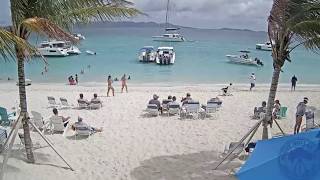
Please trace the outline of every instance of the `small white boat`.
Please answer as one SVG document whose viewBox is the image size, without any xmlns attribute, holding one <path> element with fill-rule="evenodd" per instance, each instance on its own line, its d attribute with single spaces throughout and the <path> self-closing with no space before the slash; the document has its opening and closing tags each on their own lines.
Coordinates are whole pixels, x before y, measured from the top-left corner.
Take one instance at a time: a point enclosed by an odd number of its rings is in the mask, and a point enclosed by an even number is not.
<svg viewBox="0 0 320 180">
<path fill-rule="evenodd" d="M 156 63 L 159 65 L 169 65 L 174 64 L 175 60 L 175 53 L 173 47 L 159 47 L 157 51 L 156 58 Z"/>
<path fill-rule="evenodd" d="M 85 40 L 85 38 L 82 34 L 78 33 L 74 33 L 73 35 L 76 39 L 81 40 Z"/>
<path fill-rule="evenodd" d="M 270 42 L 266 42 L 263 44 L 256 44 L 256 49 L 261 50 L 268 51 L 272 51 L 272 46 Z"/>
<path fill-rule="evenodd" d="M 139 50 L 139 56 L 138 58 L 140 62 L 154 62 L 156 58 L 156 53 L 153 47 L 154 46 L 145 46 Z"/>
<path fill-rule="evenodd" d="M 75 46 L 70 46 L 67 51 L 68 54 L 71 55 L 77 55 L 81 54 L 81 51 Z"/>
<path fill-rule="evenodd" d="M 164 34 L 160 36 L 154 36 L 152 37 L 154 41 L 170 42 L 184 42 L 185 40 L 183 36 L 181 34 L 177 33 L 168 33 Z"/>
<path fill-rule="evenodd" d="M 251 53 L 248 51 L 239 51 L 243 54 L 239 55 L 226 55 L 227 59 L 228 57 L 228 62 L 231 63 L 239 64 L 250 65 L 259 66 L 263 66 L 263 62 L 259 59 L 258 58 L 254 58 L 254 59 L 249 56 L 248 53 Z"/>
<path fill-rule="evenodd" d="M 90 50 L 86 50 L 86 53 L 90 55 L 96 55 L 96 52 Z"/>
</svg>

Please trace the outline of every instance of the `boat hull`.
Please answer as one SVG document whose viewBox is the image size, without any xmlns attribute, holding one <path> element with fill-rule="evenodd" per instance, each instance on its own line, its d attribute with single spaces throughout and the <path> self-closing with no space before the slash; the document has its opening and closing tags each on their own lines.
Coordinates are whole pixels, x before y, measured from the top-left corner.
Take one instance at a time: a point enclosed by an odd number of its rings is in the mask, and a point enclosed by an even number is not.
<svg viewBox="0 0 320 180">
<path fill-rule="evenodd" d="M 54 49 L 50 48 L 38 48 L 39 53 L 41 54 L 38 54 L 43 56 L 50 57 L 64 57 L 69 55 L 68 52 L 68 50 L 67 49 L 57 48 Z"/>
<path fill-rule="evenodd" d="M 138 56 L 139 62 L 149 63 L 150 62 L 155 62 L 156 56 L 155 58 L 155 53 L 145 54 L 141 54 L 143 53 L 139 54 L 139 58 Z"/>
<path fill-rule="evenodd" d="M 173 53 L 172 56 L 167 56 L 164 58 L 165 57 L 161 57 L 157 56 L 156 59 L 156 64 L 161 65 L 173 65 L 175 62 L 175 53 Z"/>
<path fill-rule="evenodd" d="M 185 41 L 184 38 L 179 37 L 179 38 L 166 37 L 160 36 L 153 36 L 152 39 L 153 37 L 153 41 L 166 42 L 183 42 Z"/>
<path fill-rule="evenodd" d="M 271 45 L 260 44 L 256 44 L 256 49 L 259 50 L 268 51 L 272 51 L 272 49 Z"/>
<path fill-rule="evenodd" d="M 77 55 L 81 54 L 81 52 L 77 47 L 73 46 L 71 47 L 67 50 L 67 53 L 70 55 Z"/>
<path fill-rule="evenodd" d="M 228 61 L 229 63 L 240 64 L 247 65 L 256 66 L 260 66 L 257 62 L 257 61 L 250 59 L 252 58 L 245 59 L 239 56 L 235 55 L 226 55 L 227 59 L 228 57 Z"/>
</svg>

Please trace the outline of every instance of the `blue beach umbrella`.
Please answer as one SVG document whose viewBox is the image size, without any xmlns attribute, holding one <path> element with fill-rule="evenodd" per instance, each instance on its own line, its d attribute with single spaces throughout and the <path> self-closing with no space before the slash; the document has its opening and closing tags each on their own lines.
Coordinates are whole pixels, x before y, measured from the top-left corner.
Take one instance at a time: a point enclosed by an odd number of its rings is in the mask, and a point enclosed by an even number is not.
<svg viewBox="0 0 320 180">
<path fill-rule="evenodd" d="M 287 136 L 265 140 L 258 141 L 252 154 L 246 162 L 236 174 L 239 180 L 320 180 L 320 130 L 318 129 L 294 135 Z"/>
</svg>

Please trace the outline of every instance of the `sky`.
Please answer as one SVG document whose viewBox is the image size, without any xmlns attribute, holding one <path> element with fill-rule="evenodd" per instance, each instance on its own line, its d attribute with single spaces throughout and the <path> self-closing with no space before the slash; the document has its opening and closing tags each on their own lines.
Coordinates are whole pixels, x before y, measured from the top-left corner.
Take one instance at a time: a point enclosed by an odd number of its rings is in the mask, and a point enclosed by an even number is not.
<svg viewBox="0 0 320 180">
<path fill-rule="evenodd" d="M 272 4 L 273 0 L 170 0 L 169 22 L 173 24 L 192 27 L 205 28 L 233 28 L 259 30 L 266 31 L 267 25 L 267 20 Z M 147 22 L 151 21 L 161 23 L 165 22 L 165 13 L 167 0 L 130 0 L 136 4 L 134 6 L 149 16 L 142 16 L 132 19 L 135 21 L 143 21 Z M 0 25 L 5 25 L 10 23 L 9 0 L 0 0 Z"/>
</svg>

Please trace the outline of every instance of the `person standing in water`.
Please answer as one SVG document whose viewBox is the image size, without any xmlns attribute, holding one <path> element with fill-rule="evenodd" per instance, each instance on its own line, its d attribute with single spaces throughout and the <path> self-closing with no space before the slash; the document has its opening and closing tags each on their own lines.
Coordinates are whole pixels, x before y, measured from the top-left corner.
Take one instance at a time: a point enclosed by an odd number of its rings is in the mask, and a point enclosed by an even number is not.
<svg viewBox="0 0 320 180">
<path fill-rule="evenodd" d="M 297 77 L 294 75 L 291 79 L 292 86 L 291 87 L 291 91 L 295 91 L 296 85 L 297 80 L 298 81 Z"/>
<path fill-rule="evenodd" d="M 114 89 L 112 85 L 113 81 L 111 77 L 111 75 L 109 75 L 108 78 L 107 82 L 108 84 L 107 97 L 109 97 L 109 93 L 111 89 L 112 91 L 112 93 L 114 97 Z"/>
<path fill-rule="evenodd" d="M 123 93 L 123 89 L 125 88 L 127 93 L 128 93 L 127 85 L 127 81 L 126 74 L 124 74 L 121 79 L 122 86 L 121 91 L 121 93 Z"/>
<path fill-rule="evenodd" d="M 255 87 L 256 78 L 254 73 L 253 72 L 249 78 L 250 80 L 250 92 L 254 86 Z"/>
</svg>

